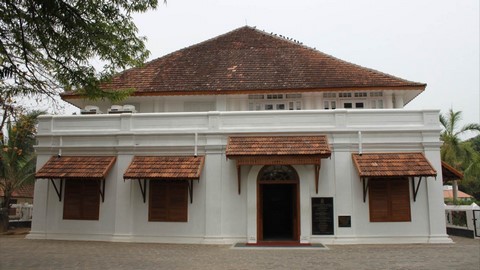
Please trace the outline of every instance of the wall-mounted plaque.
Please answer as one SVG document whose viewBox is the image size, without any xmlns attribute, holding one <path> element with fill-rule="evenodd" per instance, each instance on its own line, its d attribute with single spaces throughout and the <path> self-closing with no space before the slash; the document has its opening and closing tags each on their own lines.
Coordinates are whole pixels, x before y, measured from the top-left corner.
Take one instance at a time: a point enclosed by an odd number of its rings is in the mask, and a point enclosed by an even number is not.
<svg viewBox="0 0 480 270">
<path fill-rule="evenodd" d="M 334 233 L 333 205 L 333 197 L 322 197 L 320 198 L 312 198 L 312 235 L 333 235 Z"/>
<path fill-rule="evenodd" d="M 338 216 L 338 227 L 351 227 L 351 216 Z"/>
</svg>

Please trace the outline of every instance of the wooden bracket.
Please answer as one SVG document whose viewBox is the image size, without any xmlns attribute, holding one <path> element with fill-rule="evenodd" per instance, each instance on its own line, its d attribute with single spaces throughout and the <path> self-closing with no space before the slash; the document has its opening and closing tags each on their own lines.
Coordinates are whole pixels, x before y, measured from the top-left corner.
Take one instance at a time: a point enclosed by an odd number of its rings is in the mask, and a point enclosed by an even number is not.
<svg viewBox="0 0 480 270">
<path fill-rule="evenodd" d="M 369 182 L 368 178 L 362 178 L 363 186 L 363 201 L 365 204 L 366 200 L 367 193 L 369 186 Z"/>
<path fill-rule="evenodd" d="M 190 204 L 194 203 L 193 202 L 193 180 L 187 180 L 188 190 L 189 192 Z"/>
<path fill-rule="evenodd" d="M 105 190 L 105 179 L 103 179 L 99 181 L 101 181 L 100 195 L 101 195 L 102 202 L 104 202 Z"/>
<path fill-rule="evenodd" d="M 238 189 L 238 193 L 240 196 L 241 192 L 241 166 L 237 164 L 237 175 Z"/>
<path fill-rule="evenodd" d="M 142 194 L 143 202 L 146 203 L 146 191 L 147 187 L 146 186 L 146 181 L 148 180 L 144 179 L 143 180 L 143 187 L 142 184 L 141 179 L 138 179 L 138 181 L 140 188 Z"/>
<path fill-rule="evenodd" d="M 60 202 L 62 198 L 63 184 L 64 179 L 59 179 L 60 181 L 60 187 L 58 188 L 55 183 L 54 179 L 50 179 L 50 181 L 51 181 L 53 185 L 57 195 L 58 195 L 59 200 Z"/>
<path fill-rule="evenodd" d="M 321 165 L 320 162 L 319 164 L 315 164 L 314 166 L 315 174 L 315 188 L 316 194 L 318 194 L 319 182 L 319 173 Z"/>
<path fill-rule="evenodd" d="M 420 175 L 418 183 L 415 186 L 415 182 L 414 177 L 411 177 L 411 179 L 413 195 L 414 202 L 416 201 L 417 193 L 418 195 L 418 190 L 422 180 L 422 178 Z"/>
</svg>

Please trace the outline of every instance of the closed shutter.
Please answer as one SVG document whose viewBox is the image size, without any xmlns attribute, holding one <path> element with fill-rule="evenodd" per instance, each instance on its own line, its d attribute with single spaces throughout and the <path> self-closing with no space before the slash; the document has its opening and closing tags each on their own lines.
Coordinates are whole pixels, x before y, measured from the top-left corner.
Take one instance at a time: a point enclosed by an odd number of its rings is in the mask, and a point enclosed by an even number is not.
<svg viewBox="0 0 480 270">
<path fill-rule="evenodd" d="M 378 180 L 369 180 L 369 197 L 370 219 L 371 222 L 381 222 L 388 221 L 390 212 L 389 207 L 388 184 L 386 181 Z"/>
<path fill-rule="evenodd" d="M 84 220 L 99 220 L 100 192 L 100 181 L 96 180 L 84 180 L 83 183 L 83 191 L 82 195 L 83 199 L 82 205 L 83 217 Z"/>
<path fill-rule="evenodd" d="M 149 203 L 149 221 L 167 221 L 168 214 L 167 210 L 168 202 L 168 192 L 166 183 L 158 181 L 150 181 L 149 186 L 150 186 Z"/>
<path fill-rule="evenodd" d="M 390 186 L 391 206 L 392 210 L 391 215 L 391 221 L 411 221 L 410 204 L 409 188 L 409 184 L 407 179 L 397 179 L 389 182 Z"/>
<path fill-rule="evenodd" d="M 394 178 L 396 179 L 375 179 L 369 181 L 369 199 L 370 221 L 373 222 L 390 222 L 411 221 L 410 206 L 409 187 L 407 179 L 402 178 L 400 179 Z"/>
<path fill-rule="evenodd" d="M 154 181 L 150 181 L 149 208 L 149 221 L 159 221 L 182 222 L 188 222 L 188 189 L 187 182 L 165 182 L 152 180 Z"/>
<path fill-rule="evenodd" d="M 100 198 L 99 193 L 100 184 L 99 181 L 93 180 L 65 180 L 64 204 L 63 219 L 88 220 L 99 220 L 99 203 Z"/>
<path fill-rule="evenodd" d="M 188 216 L 188 188 L 186 182 L 182 182 L 180 183 L 171 183 L 169 186 L 169 192 L 168 196 L 169 202 L 169 207 L 168 211 L 169 215 L 169 221 L 183 222 L 187 222 Z"/>
</svg>

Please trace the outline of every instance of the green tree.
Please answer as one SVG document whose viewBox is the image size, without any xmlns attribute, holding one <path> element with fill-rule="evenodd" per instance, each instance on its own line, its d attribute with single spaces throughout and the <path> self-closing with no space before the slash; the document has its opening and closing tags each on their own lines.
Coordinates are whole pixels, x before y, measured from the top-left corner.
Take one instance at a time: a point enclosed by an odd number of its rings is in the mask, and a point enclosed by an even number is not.
<svg viewBox="0 0 480 270">
<path fill-rule="evenodd" d="M 18 116 L 18 121 L 13 123 L 9 121 L 6 126 L 7 132 L 7 136 L 2 136 L 0 143 L 0 189 L 4 193 L 0 207 L 0 232 L 8 230 L 8 211 L 10 204 L 12 193 L 26 184 L 33 182 L 34 178 L 36 161 L 33 146 L 35 142 L 35 135 L 36 131 L 35 127 L 37 119 L 41 112 L 35 111 L 30 113 Z"/>
<path fill-rule="evenodd" d="M 475 141 L 473 140 L 462 141 L 461 136 L 468 132 L 472 132 L 476 133 L 480 132 L 480 124 L 474 123 L 466 124 L 459 129 L 462 111 L 454 111 L 451 109 L 444 115 L 440 115 L 440 122 L 443 128 L 440 138 L 443 142 L 441 149 L 441 160 L 460 170 L 464 173 L 464 178 L 459 187 L 464 191 L 476 197 L 476 199 L 480 199 L 480 153 L 475 148 Z"/>
<path fill-rule="evenodd" d="M 466 124 L 459 129 L 460 122 L 462 118 L 461 116 L 462 112 L 460 111 L 455 112 L 451 109 L 444 115 L 440 115 L 440 122 L 443 128 L 440 138 L 443 143 L 441 150 L 441 159 L 456 168 L 461 168 L 466 166 L 472 159 L 475 152 L 469 143 L 463 143 L 461 139 L 462 135 L 468 132 L 480 132 L 480 125 L 476 123 Z"/>
<path fill-rule="evenodd" d="M 27 0 L 0 0 L 0 91 L 1 103 L 13 98 L 25 96 L 56 97 L 60 91 L 78 90 L 90 99 L 107 98 L 115 101 L 127 96 L 132 90 L 116 92 L 103 91 L 99 87 L 100 83 L 109 80 L 113 74 L 129 67 L 141 65 L 147 58 L 149 53 L 145 46 L 145 38 L 137 36 L 138 31 L 132 19 L 132 13 L 141 13 L 157 7 L 157 0 L 55 0 L 49 1 Z M 101 61 L 105 64 L 102 71 L 97 71 L 92 64 L 93 59 Z"/>
</svg>

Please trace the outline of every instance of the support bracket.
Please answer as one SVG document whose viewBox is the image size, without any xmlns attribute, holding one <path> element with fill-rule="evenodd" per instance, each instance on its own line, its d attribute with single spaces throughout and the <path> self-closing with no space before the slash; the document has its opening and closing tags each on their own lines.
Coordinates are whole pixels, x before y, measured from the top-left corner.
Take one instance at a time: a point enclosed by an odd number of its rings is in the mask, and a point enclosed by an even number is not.
<svg viewBox="0 0 480 270">
<path fill-rule="evenodd" d="M 237 165 L 237 175 L 238 193 L 240 196 L 241 192 L 241 166 L 239 165 Z"/>
<path fill-rule="evenodd" d="M 102 203 L 104 202 L 105 192 L 105 179 L 100 180 L 101 182 L 100 193 L 102 201 Z"/>
<path fill-rule="evenodd" d="M 363 201 L 365 204 L 366 200 L 367 193 L 369 186 L 369 182 L 368 178 L 364 177 L 363 179 L 362 177 L 363 187 Z"/>
<path fill-rule="evenodd" d="M 187 180 L 188 189 L 190 201 L 190 204 L 194 203 L 193 202 L 193 180 Z"/>
<path fill-rule="evenodd" d="M 58 195 L 59 200 L 61 203 L 62 195 L 63 187 L 63 183 L 64 179 L 58 179 L 60 180 L 60 184 L 59 189 L 57 186 L 53 178 L 49 180 L 51 181 L 53 185 L 57 195 Z"/>
<path fill-rule="evenodd" d="M 314 165 L 315 175 L 315 188 L 316 194 L 318 194 L 319 182 L 319 175 L 321 164 L 319 163 L 320 164 L 316 164 Z"/>
<path fill-rule="evenodd" d="M 413 199 L 415 203 L 417 195 L 418 194 L 418 190 L 422 180 L 422 178 L 420 175 L 418 183 L 415 186 L 415 178 L 413 177 L 411 177 L 412 188 L 413 194 Z"/>
<path fill-rule="evenodd" d="M 146 183 L 147 180 L 146 179 L 138 179 L 138 181 L 141 192 L 144 204 L 145 202 L 146 204 L 146 188 L 147 190 Z M 142 184 L 142 180 L 143 180 L 143 187 Z"/>
</svg>

